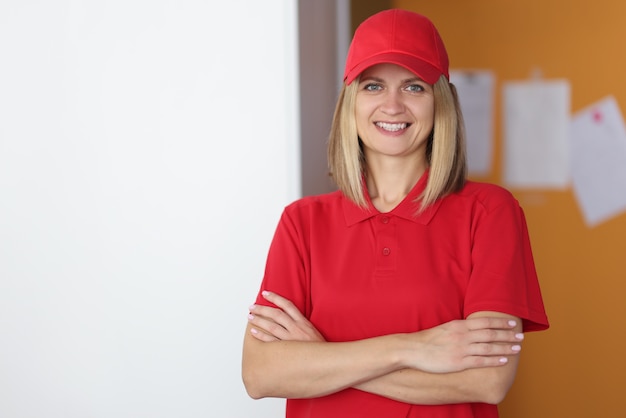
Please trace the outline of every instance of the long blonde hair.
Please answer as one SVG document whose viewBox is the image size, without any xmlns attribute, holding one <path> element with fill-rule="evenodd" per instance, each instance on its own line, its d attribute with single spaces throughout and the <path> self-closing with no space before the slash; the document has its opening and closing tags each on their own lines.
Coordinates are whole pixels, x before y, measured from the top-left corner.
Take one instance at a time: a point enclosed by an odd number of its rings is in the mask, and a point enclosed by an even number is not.
<svg viewBox="0 0 626 418">
<path fill-rule="evenodd" d="M 428 182 L 419 200 L 420 204 L 419 211 L 423 211 L 441 197 L 460 190 L 464 185 L 467 178 L 467 169 L 464 125 L 456 88 L 442 75 L 433 86 L 434 96 L 434 126 L 427 143 L 426 158 L 429 168 Z M 338 99 L 333 118 L 328 144 L 328 160 L 331 176 L 343 194 L 360 207 L 367 207 L 367 200 L 364 194 L 363 179 L 367 172 L 367 168 L 357 131 L 355 116 L 355 105 L 359 82 L 358 78 L 351 83 L 343 86 Z"/>
</svg>

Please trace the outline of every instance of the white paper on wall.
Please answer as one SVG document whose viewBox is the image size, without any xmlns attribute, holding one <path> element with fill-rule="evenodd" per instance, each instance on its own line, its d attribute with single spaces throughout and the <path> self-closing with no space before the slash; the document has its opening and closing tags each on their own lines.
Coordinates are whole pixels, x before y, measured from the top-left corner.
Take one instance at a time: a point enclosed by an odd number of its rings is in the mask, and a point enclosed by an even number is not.
<svg viewBox="0 0 626 418">
<path fill-rule="evenodd" d="M 493 155 L 493 127 L 494 123 L 493 112 L 495 75 L 492 71 L 484 70 L 451 70 L 450 75 L 450 80 L 455 86 L 457 90 L 466 128 L 468 167 L 470 175 L 488 175 L 491 167 Z"/>
<path fill-rule="evenodd" d="M 561 189 L 568 186 L 570 178 L 569 130 L 570 124 L 570 86 L 567 80 L 531 80 L 522 82 L 508 82 L 503 86 L 504 100 L 504 181 L 509 187 L 530 188 L 554 188 Z"/>
<path fill-rule="evenodd" d="M 575 195 L 588 226 L 594 226 L 608 219 L 626 211 L 626 128 L 617 102 L 614 97 L 610 96 L 576 113 L 571 121 L 572 179 Z"/>
</svg>

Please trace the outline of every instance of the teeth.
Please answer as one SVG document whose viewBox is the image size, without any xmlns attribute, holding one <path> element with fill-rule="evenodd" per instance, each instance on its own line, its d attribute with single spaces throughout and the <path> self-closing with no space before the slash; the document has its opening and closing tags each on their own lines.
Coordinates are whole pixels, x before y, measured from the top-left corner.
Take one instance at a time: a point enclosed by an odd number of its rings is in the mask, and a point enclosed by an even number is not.
<svg viewBox="0 0 626 418">
<path fill-rule="evenodd" d="M 381 128 L 388 131 L 398 131 L 406 128 L 407 127 L 407 123 L 394 123 L 396 124 L 381 122 L 377 122 L 376 125 Z"/>
</svg>

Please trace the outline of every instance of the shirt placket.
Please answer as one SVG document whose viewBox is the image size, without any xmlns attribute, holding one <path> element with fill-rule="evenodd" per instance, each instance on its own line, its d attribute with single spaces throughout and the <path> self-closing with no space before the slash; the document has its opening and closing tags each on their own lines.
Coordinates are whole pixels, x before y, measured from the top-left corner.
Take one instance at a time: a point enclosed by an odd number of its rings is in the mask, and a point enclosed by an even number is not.
<svg viewBox="0 0 626 418">
<path fill-rule="evenodd" d="M 398 249 L 396 229 L 396 217 L 386 214 L 380 214 L 374 218 L 374 229 L 376 233 L 376 269 L 378 273 L 388 273 L 396 270 L 397 262 Z"/>
</svg>

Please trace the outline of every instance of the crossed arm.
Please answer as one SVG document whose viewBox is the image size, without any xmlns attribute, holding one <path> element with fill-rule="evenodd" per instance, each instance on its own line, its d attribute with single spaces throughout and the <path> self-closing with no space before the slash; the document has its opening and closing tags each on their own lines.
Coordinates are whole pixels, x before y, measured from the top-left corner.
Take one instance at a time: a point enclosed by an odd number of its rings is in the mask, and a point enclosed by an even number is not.
<svg viewBox="0 0 626 418">
<path fill-rule="evenodd" d="M 503 399 L 514 379 L 523 337 L 520 318 L 496 312 L 477 312 L 465 320 L 457 320 L 420 332 L 388 335 L 351 342 L 326 342 L 319 332 L 289 300 L 270 292 L 265 292 L 264 297 L 279 309 L 258 305 L 252 306 L 244 342 L 242 370 L 246 389 L 251 397 L 309 398 L 323 396 L 351 387 L 404 402 L 418 404 L 446 404 L 468 402 L 498 403 Z"/>
</svg>

